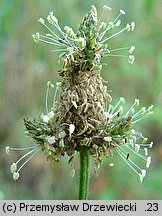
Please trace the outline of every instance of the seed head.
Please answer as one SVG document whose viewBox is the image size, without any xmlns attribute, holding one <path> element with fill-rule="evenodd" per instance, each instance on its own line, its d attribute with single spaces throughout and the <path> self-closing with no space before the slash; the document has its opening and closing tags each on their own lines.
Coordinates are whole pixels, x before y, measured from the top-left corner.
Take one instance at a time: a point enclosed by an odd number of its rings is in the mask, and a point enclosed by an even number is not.
<svg viewBox="0 0 162 216">
<path fill-rule="evenodd" d="M 113 156 L 116 152 L 138 176 L 142 182 L 146 174 L 146 169 L 151 165 L 151 157 L 149 154 L 150 148 L 154 145 L 146 140 L 141 133 L 134 129 L 134 125 L 152 113 L 152 105 L 147 109 L 144 107 L 138 110 L 139 100 L 136 99 L 130 108 L 125 104 L 125 100 L 122 96 L 115 105 L 111 104 L 112 99 L 108 88 L 100 74 L 102 67 L 102 62 L 103 57 L 126 57 L 129 63 L 133 64 L 135 58 L 133 54 L 135 47 L 134 45 L 125 47 L 120 46 L 112 48 L 110 40 L 120 35 L 121 33 L 133 31 L 135 27 L 135 22 L 131 22 L 122 28 L 122 18 L 125 14 L 125 10 L 120 10 L 118 16 L 112 21 L 110 20 L 102 21 L 103 15 L 99 19 L 96 7 L 93 4 L 90 11 L 84 18 L 79 26 L 78 30 L 74 32 L 72 28 L 68 26 L 61 28 L 57 19 L 51 11 L 47 17 L 49 28 L 42 17 L 38 21 L 49 31 L 44 35 L 37 33 L 32 35 L 35 42 L 45 42 L 53 47 L 53 52 L 60 52 L 59 58 L 63 63 L 63 68 L 58 72 L 62 80 L 54 85 L 49 80 L 47 83 L 45 106 L 46 112 L 38 118 L 32 120 L 28 119 L 24 119 L 24 124 L 26 128 L 26 134 L 30 136 L 34 142 L 33 147 L 26 147 L 21 149 L 6 147 L 6 153 L 10 153 L 11 150 L 28 150 L 28 152 L 24 155 L 15 163 L 11 164 L 11 170 L 14 180 L 18 180 L 20 171 L 29 160 L 41 150 L 45 152 L 48 161 L 55 161 L 59 162 L 64 155 L 68 155 L 70 164 L 76 153 L 83 147 L 88 148 L 90 155 L 95 161 L 94 170 L 103 163 L 103 157 Z M 139 166 L 134 160 L 135 156 L 141 159 Z M 112 9 L 104 4 L 103 10 L 110 10 Z M 49 102 L 50 94 L 53 95 L 53 100 Z M 74 176 L 75 169 L 72 169 L 72 176 Z M 126 54 L 122 54 L 126 49 Z M 24 164 L 19 165 L 24 160 Z M 113 166 L 112 162 L 108 165 Z M 48 104 L 52 104 L 51 108 Z"/>
</svg>

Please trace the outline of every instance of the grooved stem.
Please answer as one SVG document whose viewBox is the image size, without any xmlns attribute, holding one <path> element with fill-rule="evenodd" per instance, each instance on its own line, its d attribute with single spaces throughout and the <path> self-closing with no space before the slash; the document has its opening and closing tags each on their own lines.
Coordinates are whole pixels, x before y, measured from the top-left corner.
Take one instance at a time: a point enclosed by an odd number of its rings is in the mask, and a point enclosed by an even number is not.
<svg viewBox="0 0 162 216">
<path fill-rule="evenodd" d="M 80 178 L 79 195 L 79 200 L 87 200 L 88 198 L 89 188 L 89 184 L 90 168 L 90 159 L 89 148 L 85 147 L 81 147 L 80 150 Z"/>
</svg>

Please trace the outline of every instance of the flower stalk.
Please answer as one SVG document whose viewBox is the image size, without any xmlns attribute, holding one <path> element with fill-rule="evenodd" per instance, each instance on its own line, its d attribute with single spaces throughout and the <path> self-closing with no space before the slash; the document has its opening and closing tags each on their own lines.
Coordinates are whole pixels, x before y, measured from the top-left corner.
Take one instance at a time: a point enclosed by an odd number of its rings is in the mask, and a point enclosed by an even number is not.
<svg viewBox="0 0 162 216">
<path fill-rule="evenodd" d="M 90 157 L 89 148 L 85 147 L 81 147 L 79 153 L 80 151 L 80 175 L 79 180 L 80 178 L 79 183 L 80 181 L 79 190 L 79 200 L 86 200 L 88 199 L 89 189 L 89 185 L 90 169 Z"/>
</svg>

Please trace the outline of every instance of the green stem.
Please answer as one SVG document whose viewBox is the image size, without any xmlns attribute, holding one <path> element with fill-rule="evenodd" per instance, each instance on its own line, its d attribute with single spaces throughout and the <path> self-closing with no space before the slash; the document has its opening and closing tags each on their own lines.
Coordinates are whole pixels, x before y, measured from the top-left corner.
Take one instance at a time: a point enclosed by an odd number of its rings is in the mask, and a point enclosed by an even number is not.
<svg viewBox="0 0 162 216">
<path fill-rule="evenodd" d="M 88 198 L 89 188 L 89 184 L 90 168 L 90 159 L 89 148 L 85 147 L 81 147 L 80 150 L 80 178 L 79 195 L 79 200 L 87 200 Z"/>
</svg>

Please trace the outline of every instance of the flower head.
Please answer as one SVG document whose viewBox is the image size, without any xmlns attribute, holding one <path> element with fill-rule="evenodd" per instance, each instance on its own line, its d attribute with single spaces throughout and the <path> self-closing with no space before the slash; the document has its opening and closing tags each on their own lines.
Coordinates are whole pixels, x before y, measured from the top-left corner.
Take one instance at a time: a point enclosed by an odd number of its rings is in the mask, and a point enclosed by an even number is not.
<svg viewBox="0 0 162 216">
<path fill-rule="evenodd" d="M 58 23 L 58 20 L 51 11 L 47 17 L 47 19 L 49 24 L 54 26 L 55 30 L 53 30 L 49 27 L 45 23 L 44 19 L 40 18 L 39 22 L 45 26 L 49 32 L 46 36 L 37 33 L 32 35 L 34 39 L 34 41 L 38 43 L 40 41 L 44 42 L 51 45 L 56 48 L 52 51 L 58 52 L 62 52 L 64 54 L 60 56 L 74 56 L 79 53 L 81 53 L 84 49 L 84 55 L 90 57 L 90 56 L 89 53 L 93 52 L 91 53 L 95 54 L 91 56 L 92 60 L 96 56 L 94 55 L 107 56 L 127 57 L 130 64 L 134 63 L 134 56 L 120 54 L 119 52 L 123 50 L 127 50 L 130 55 L 133 51 L 133 47 L 131 51 L 130 51 L 129 47 L 117 48 L 110 49 L 107 45 L 111 44 L 107 42 L 122 33 L 125 32 L 133 31 L 135 27 L 135 22 L 129 23 L 123 28 L 111 35 L 107 36 L 110 30 L 119 28 L 121 25 L 121 19 L 118 19 L 127 13 L 124 10 L 120 9 L 118 16 L 112 21 L 108 21 L 104 22 L 98 19 L 97 8 L 92 4 L 92 9 L 85 17 L 83 21 L 80 25 L 79 29 L 76 34 L 71 27 L 67 26 L 64 27 L 64 30 L 62 30 Z M 103 9 L 106 10 L 111 10 L 111 8 L 104 4 Z M 69 52 L 70 49 L 73 52 Z"/>
<path fill-rule="evenodd" d="M 134 63 L 134 57 L 133 53 L 135 49 L 134 45 L 116 48 L 111 48 L 111 40 L 124 32 L 134 31 L 135 22 L 128 23 L 124 27 L 120 27 L 122 23 L 121 18 L 125 15 L 125 11 L 121 9 L 116 18 L 112 21 L 103 21 L 98 18 L 97 9 L 93 5 L 91 10 L 84 18 L 76 32 L 71 27 L 67 26 L 62 30 L 57 19 L 51 11 L 47 17 L 48 24 L 40 17 L 39 22 L 45 26 L 48 31 L 46 35 L 37 33 L 32 35 L 35 42 L 41 41 L 51 45 L 55 48 L 53 51 L 61 52 L 60 58 L 63 60 L 63 68 L 58 72 L 62 80 L 55 85 L 48 81 L 47 86 L 45 105 L 46 114 L 41 114 L 39 118 L 31 120 L 27 118 L 24 119 L 24 124 L 26 128 L 26 134 L 31 137 L 35 144 L 29 147 L 17 148 L 6 147 L 6 153 L 8 154 L 13 150 L 27 150 L 27 153 L 11 165 L 11 170 L 14 180 L 18 180 L 20 171 L 26 165 L 29 160 L 41 150 L 45 152 L 47 156 L 47 160 L 58 162 L 65 154 L 69 156 L 69 163 L 73 164 L 73 160 L 75 153 L 79 151 L 84 147 L 89 149 L 90 155 L 94 158 L 96 167 L 100 166 L 103 157 L 113 156 L 114 152 L 118 153 L 121 158 L 126 162 L 139 177 L 141 182 L 146 174 L 146 169 L 150 166 L 151 160 L 149 151 L 153 143 L 147 143 L 147 139 L 139 132 L 135 130 L 134 125 L 153 113 L 152 110 L 152 105 L 148 108 L 143 107 L 138 110 L 139 100 L 136 99 L 130 108 L 126 112 L 124 106 L 125 100 L 122 96 L 114 107 L 111 103 L 112 99 L 109 93 L 108 88 L 104 83 L 100 73 L 102 66 L 101 61 L 103 57 L 119 56 L 128 58 L 130 64 Z M 141 159 L 140 166 L 134 161 L 132 155 L 134 155 Z M 49 102 L 49 94 L 53 93 L 53 100 Z M 112 9 L 104 5 L 104 10 L 108 11 Z M 72 169 L 72 176 L 76 172 L 73 165 Z M 126 56 L 119 53 L 126 50 Z M 52 25 L 54 31 L 47 25 Z M 111 167 L 115 163 L 109 163 Z M 112 34 L 108 33 L 115 32 Z"/>
</svg>

